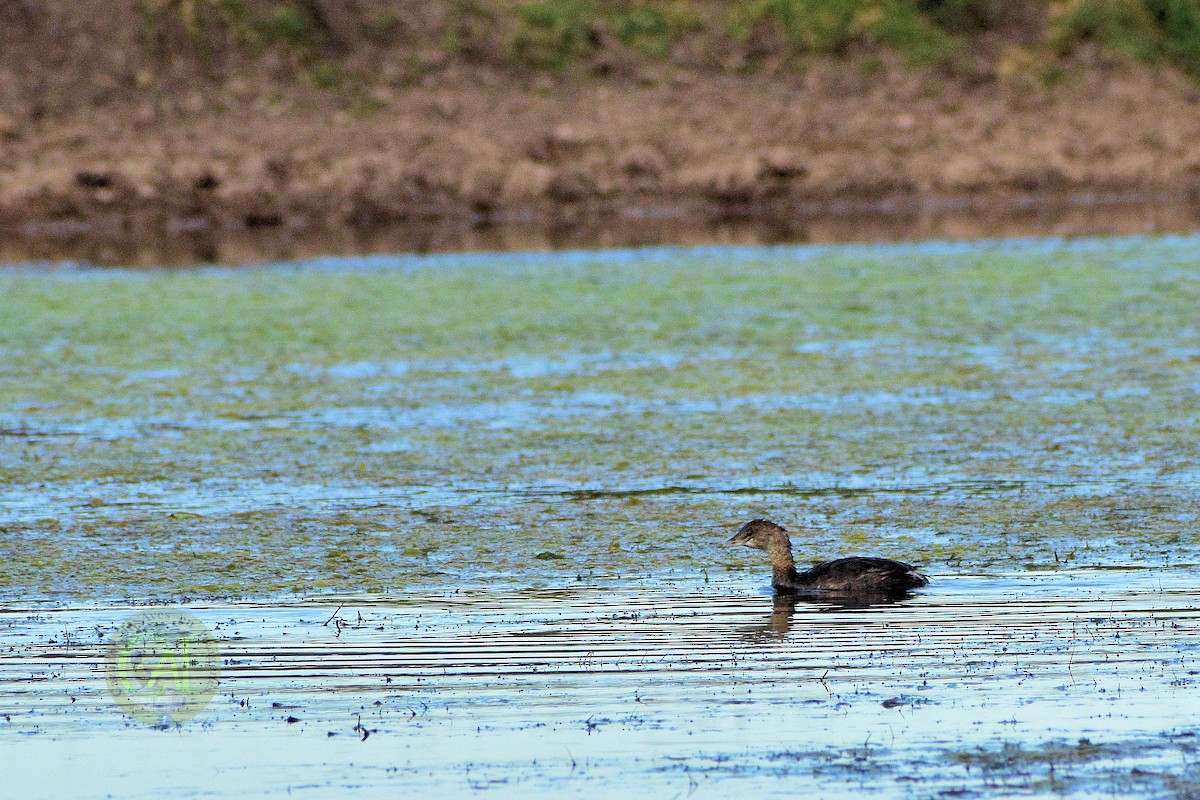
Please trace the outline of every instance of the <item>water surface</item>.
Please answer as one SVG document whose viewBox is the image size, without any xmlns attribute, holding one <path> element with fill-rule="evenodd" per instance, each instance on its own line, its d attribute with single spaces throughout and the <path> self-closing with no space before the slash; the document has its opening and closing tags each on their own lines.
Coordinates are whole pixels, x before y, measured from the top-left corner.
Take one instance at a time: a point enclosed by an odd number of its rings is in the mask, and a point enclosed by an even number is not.
<svg viewBox="0 0 1200 800">
<path fill-rule="evenodd" d="M 1200 468 L 1200 238 L 1181 236 L 853 246 L 659 248 L 602 252 L 325 259 L 253 269 L 0 271 L 0 762 L 25 796 L 375 795 L 783 795 L 935 797 L 1085 793 L 1124 796 L 1196 796 L 1195 630 Z M 114 628 L 143 604 L 184 604 L 211 627 L 224 652 L 222 687 L 208 711 L 180 728 L 158 731 L 122 717 L 105 692 L 101 653 Z M 791 529 L 799 561 L 870 552 L 916 563 L 937 579 L 928 592 L 888 608 L 771 607 L 762 554 L 722 544 L 742 521 L 769 516 Z"/>
<path fill-rule="evenodd" d="M 924 593 L 900 604 L 855 610 L 816 604 L 777 606 L 743 582 L 655 584 L 630 590 L 461 591 L 426 597 L 346 596 L 270 604 L 192 605 L 221 642 L 221 684 L 212 706 L 182 728 L 158 732 L 126 720 L 107 697 L 100 666 L 106 634 L 132 610 L 110 607 L 3 613 L 6 651 L 0 654 L 0 764 L 26 797 L 103 796 L 192 797 L 202 785 L 207 796 L 327 796 L 331 791 L 376 796 L 591 796 L 616 790 L 653 796 L 806 795 L 901 797 L 1090 794 L 1191 796 L 1197 786 L 1196 733 L 1200 614 L 1190 574 L 1182 572 L 1088 572 L 940 578 Z M 41 769 L 68 751 L 71 770 Z"/>
<path fill-rule="evenodd" d="M 886 553 L 943 574 L 1112 566 L 1153 568 L 1200 563 L 1195 485 L 1200 468 L 1200 278 L 1195 237 L 828 247 L 716 248 L 328 260 L 268 269 L 0 274 L 0 598 L 19 600 L 271 596 L 322 591 L 439 591 L 448 585 L 532 588 L 585 580 L 623 586 L 645 578 L 719 576 L 760 562 L 721 545 L 739 522 L 762 515 L 794 528 L 801 560 L 867 552 Z"/>
</svg>

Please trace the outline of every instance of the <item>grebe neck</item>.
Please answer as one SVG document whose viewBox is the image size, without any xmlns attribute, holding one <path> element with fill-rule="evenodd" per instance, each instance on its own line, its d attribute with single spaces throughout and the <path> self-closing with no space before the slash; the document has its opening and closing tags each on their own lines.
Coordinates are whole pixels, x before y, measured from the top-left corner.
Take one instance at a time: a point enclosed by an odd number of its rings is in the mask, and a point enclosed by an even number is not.
<svg viewBox="0 0 1200 800">
<path fill-rule="evenodd" d="M 788 584 L 797 577 L 790 542 L 786 536 L 773 537 L 767 550 L 773 569 L 774 584 Z"/>
</svg>

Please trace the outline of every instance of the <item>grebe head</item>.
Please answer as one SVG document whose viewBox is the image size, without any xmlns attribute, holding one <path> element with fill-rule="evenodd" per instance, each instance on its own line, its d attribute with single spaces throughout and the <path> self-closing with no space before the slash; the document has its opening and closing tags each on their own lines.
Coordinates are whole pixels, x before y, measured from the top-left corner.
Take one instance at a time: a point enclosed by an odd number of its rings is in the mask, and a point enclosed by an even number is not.
<svg viewBox="0 0 1200 800">
<path fill-rule="evenodd" d="M 786 531 L 783 527 L 764 519 L 755 519 L 743 525 L 729 541 L 729 545 L 742 545 L 766 551 L 781 543 L 786 545 L 790 550 L 791 543 Z"/>
</svg>

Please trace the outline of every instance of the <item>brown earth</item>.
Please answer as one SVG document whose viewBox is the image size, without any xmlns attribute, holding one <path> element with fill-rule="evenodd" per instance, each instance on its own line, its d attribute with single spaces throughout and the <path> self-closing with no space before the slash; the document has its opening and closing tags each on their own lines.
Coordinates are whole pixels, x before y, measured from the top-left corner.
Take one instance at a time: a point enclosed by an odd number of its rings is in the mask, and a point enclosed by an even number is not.
<svg viewBox="0 0 1200 800">
<path fill-rule="evenodd" d="M 1014 73 L 984 80 L 903 66 L 893 61 L 814 61 L 802 72 L 779 64 L 749 76 L 648 63 L 588 80 L 514 74 L 487 64 L 450 61 L 416 81 L 383 79 L 355 88 L 353 97 L 289 78 L 278 63 L 225 58 L 218 74 L 208 74 L 201 59 L 147 54 L 137 40 L 65 10 L 56 21 L 19 15 L 27 0 L 0 0 L 0 198 L 0 228 L 7 236 L 62 237 L 107 230 L 130 235 L 212 229 L 369 229 L 404 221 L 459 220 L 469 225 L 533 219 L 562 224 L 667 212 L 711 218 L 762 215 L 781 218 L 826 210 L 965 203 L 1001 207 L 1037 199 L 1103 195 L 1188 197 L 1200 192 L 1200 92 L 1194 82 L 1172 71 L 1118 63 L 1078 65 L 1051 88 Z"/>
</svg>

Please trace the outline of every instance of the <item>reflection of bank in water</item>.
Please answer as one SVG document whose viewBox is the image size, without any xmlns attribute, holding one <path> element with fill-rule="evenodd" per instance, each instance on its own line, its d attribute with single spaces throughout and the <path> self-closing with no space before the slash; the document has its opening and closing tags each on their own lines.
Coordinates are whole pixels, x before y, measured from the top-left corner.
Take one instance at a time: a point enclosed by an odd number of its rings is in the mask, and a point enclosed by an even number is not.
<svg viewBox="0 0 1200 800">
<path fill-rule="evenodd" d="M 1014 194 L 989 198 L 919 198 L 904 196 L 857 200 L 838 200 L 756 212 L 748 209 L 629 209 L 624 213 L 563 222 L 536 218 L 492 219 L 476 216 L 331 230 L 300 219 L 282 219 L 271 225 L 215 222 L 207 218 L 173 220 L 164 230 L 155 223 L 109 217 L 90 222 L 33 221 L 18 230 L 0 231 L 0 263 L 75 262 L 114 266 L 153 266 L 213 263 L 228 265 L 388 253 L 514 252 L 664 246 L 731 246 L 1056 237 L 1184 232 L 1200 229 L 1200 209 L 1186 197 L 1174 195 L 1114 194 Z"/>
<path fill-rule="evenodd" d="M 167 727 L 187 722 L 206 708 L 215 694 L 219 679 L 220 661 L 216 643 L 207 627 L 193 615 L 178 609 L 158 609 L 136 613 L 115 630 L 106 651 L 105 670 L 108 689 L 115 703 L 134 720 L 156 727 Z"/>
</svg>

